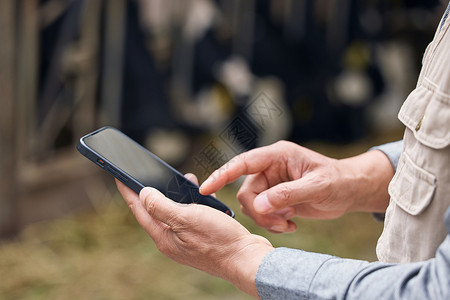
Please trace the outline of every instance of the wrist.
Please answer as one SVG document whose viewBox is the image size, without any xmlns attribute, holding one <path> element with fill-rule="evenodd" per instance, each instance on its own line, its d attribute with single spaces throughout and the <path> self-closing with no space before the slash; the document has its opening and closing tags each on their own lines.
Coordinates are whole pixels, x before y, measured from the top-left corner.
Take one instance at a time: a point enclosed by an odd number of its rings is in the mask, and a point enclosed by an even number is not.
<svg viewBox="0 0 450 300">
<path fill-rule="evenodd" d="M 256 276 L 259 266 L 266 255 L 274 249 L 268 240 L 260 236 L 255 235 L 251 235 L 253 241 L 243 246 L 237 251 L 233 255 L 229 263 L 229 269 L 230 271 L 226 279 L 239 289 L 254 297 L 259 298 L 255 282 Z"/>
<path fill-rule="evenodd" d="M 394 174 L 394 170 L 388 158 L 380 151 L 370 151 L 351 158 L 340 160 L 339 163 L 345 175 L 342 176 L 345 182 L 342 189 L 348 192 L 346 196 L 349 201 L 348 211 L 381 212 L 385 212 L 389 202 L 388 185 Z"/>
</svg>

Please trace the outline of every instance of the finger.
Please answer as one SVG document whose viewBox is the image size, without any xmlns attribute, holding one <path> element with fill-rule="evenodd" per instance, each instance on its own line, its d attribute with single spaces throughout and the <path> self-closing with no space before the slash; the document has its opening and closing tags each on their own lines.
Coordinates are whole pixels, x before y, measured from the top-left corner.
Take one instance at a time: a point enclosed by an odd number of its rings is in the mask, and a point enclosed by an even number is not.
<svg viewBox="0 0 450 300">
<path fill-rule="evenodd" d="M 182 204 L 179 204 L 165 197 L 162 193 L 155 189 L 150 187 L 146 187 L 141 190 L 139 197 L 146 210 L 151 217 L 171 227 L 177 224 L 177 221 L 182 214 L 181 207 Z"/>
<path fill-rule="evenodd" d="M 240 209 L 243 214 L 247 216 L 251 217 L 251 216 L 248 210 L 242 205 L 240 205 Z"/>
<path fill-rule="evenodd" d="M 297 228 L 297 226 L 294 222 L 290 221 L 287 221 L 288 225 L 286 229 L 283 231 L 279 231 L 271 229 L 268 230 L 269 232 L 274 233 L 288 233 L 295 232 Z"/>
<path fill-rule="evenodd" d="M 267 214 L 261 215 L 263 214 L 258 214 L 253 211 L 248 210 L 248 209 L 241 205 L 241 210 L 243 214 L 253 219 L 253 220 L 257 225 L 270 231 L 283 232 L 289 232 L 292 230 L 296 230 L 291 228 L 290 221 L 283 216 L 275 213 Z"/>
<path fill-rule="evenodd" d="M 155 241 L 160 239 L 166 226 L 166 225 L 152 218 L 148 213 L 140 200 L 138 195 L 132 190 L 120 181 L 116 179 L 116 184 L 119 190 L 139 224 L 151 237 Z"/>
<path fill-rule="evenodd" d="M 198 186 L 199 182 L 198 184 L 198 179 L 196 175 L 192 173 L 188 173 L 184 175 L 186 179 L 190 180 L 192 182 Z M 211 195 L 214 197 L 216 197 L 216 194 L 214 193 Z"/>
<path fill-rule="evenodd" d="M 260 173 L 247 176 L 238 193 L 238 198 L 241 203 L 246 209 L 246 211 L 251 211 L 255 213 L 253 202 L 256 196 L 266 190 L 270 187 L 269 179 L 267 179 L 265 173 Z M 273 213 L 283 216 L 286 220 L 293 218 L 295 214 L 295 208 L 290 206 L 278 210 Z"/>
<path fill-rule="evenodd" d="M 286 231 L 285 231 L 286 233 L 295 232 L 297 229 L 297 224 L 290 220 L 288 222 L 288 227 Z"/>
<path fill-rule="evenodd" d="M 294 207 L 290 206 L 289 206 L 274 212 L 274 214 L 280 215 L 281 216 L 287 220 L 292 219 L 295 215 L 296 209 Z"/>
<path fill-rule="evenodd" d="M 279 233 L 286 232 L 284 233 L 292 232 L 296 231 L 297 227 L 297 225 L 284 215 L 276 213 L 287 221 L 285 225 L 277 219 L 268 220 L 267 215 L 263 215 L 262 217 L 264 218 L 264 223 L 268 224 L 269 225 L 262 226 L 257 223 L 259 226 L 268 229 L 269 232 L 275 233 Z M 241 204 L 240 208 L 243 214 L 249 217 L 253 218 L 249 211 L 243 206 Z M 269 224 L 270 221 L 273 221 L 273 223 Z M 292 215 L 291 211 L 290 214 Z"/>
<path fill-rule="evenodd" d="M 274 213 L 274 214 L 282 216 L 284 219 L 289 220 L 295 217 L 296 208 L 292 207 L 288 207 L 279 211 L 275 212 Z M 248 209 L 242 205 L 240 205 L 240 209 L 243 214 L 247 216 L 251 217 L 251 215 Z"/>
<path fill-rule="evenodd" d="M 119 191 L 123 197 L 127 204 L 133 204 L 137 197 L 137 201 L 139 198 L 137 194 L 127 186 L 121 182 L 117 179 L 115 179 L 116 185 Z"/>
<path fill-rule="evenodd" d="M 347 211 L 344 209 L 338 209 L 334 208 L 330 209 L 323 208 L 319 209 L 314 207 L 315 206 L 309 203 L 305 203 L 307 204 L 300 204 L 295 206 L 295 211 L 296 209 L 295 215 L 301 218 L 310 219 L 334 219 L 339 217 L 345 213 Z"/>
<path fill-rule="evenodd" d="M 288 226 L 287 220 L 293 217 L 295 213 L 295 209 L 290 207 L 270 214 L 260 214 L 255 212 L 253 204 L 254 199 L 260 192 L 265 191 L 268 187 L 268 183 L 261 172 L 257 174 L 248 175 L 237 194 L 237 198 L 241 205 L 241 211 L 246 215 L 253 219 L 258 226 L 268 229 L 274 227 L 279 232 L 283 232 L 287 230 Z M 286 215 L 290 217 L 286 219 Z"/>
<path fill-rule="evenodd" d="M 187 173 L 183 176 L 185 176 L 185 178 L 193 182 L 194 184 L 199 185 L 198 178 L 192 173 Z"/>
<path fill-rule="evenodd" d="M 253 202 L 256 196 L 270 188 L 270 184 L 267 179 L 265 174 L 259 173 L 247 176 L 238 193 L 238 198 L 241 203 L 246 209 L 246 211 L 252 211 L 252 214 L 256 214 L 255 213 Z M 295 214 L 295 208 L 289 206 L 273 212 L 275 214 L 282 216 L 287 220 L 293 218 Z"/>
<path fill-rule="evenodd" d="M 238 191 L 237 196 L 238 201 L 244 206 L 247 210 L 254 211 L 253 204 L 254 198 L 259 194 L 268 189 L 269 187 L 268 183 L 263 173 L 256 174 L 252 174 L 247 176 Z"/>
<path fill-rule="evenodd" d="M 217 191 L 227 184 L 233 182 L 241 176 L 257 173 L 262 171 L 269 167 L 272 163 L 273 155 L 271 147 L 261 147 L 241 154 L 235 157 L 211 174 L 200 187 L 200 192 L 205 195 L 207 195 Z"/>
<path fill-rule="evenodd" d="M 261 193 L 253 201 L 254 209 L 257 213 L 264 214 L 275 212 L 285 208 L 303 203 L 310 202 L 317 198 L 321 198 L 321 190 L 320 183 L 316 182 L 312 182 L 306 177 L 295 181 L 283 182 Z"/>
<path fill-rule="evenodd" d="M 272 232 L 288 232 L 291 230 L 290 225 L 291 220 L 287 220 L 282 216 L 275 214 L 265 214 L 267 215 L 263 215 L 251 216 L 257 225 L 268 230 Z"/>
</svg>

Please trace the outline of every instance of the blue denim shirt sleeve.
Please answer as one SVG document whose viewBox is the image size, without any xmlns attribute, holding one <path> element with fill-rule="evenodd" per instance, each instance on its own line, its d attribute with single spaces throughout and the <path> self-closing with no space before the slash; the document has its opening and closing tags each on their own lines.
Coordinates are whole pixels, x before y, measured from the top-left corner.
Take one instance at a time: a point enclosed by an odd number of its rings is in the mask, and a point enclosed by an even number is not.
<svg viewBox="0 0 450 300">
<path fill-rule="evenodd" d="M 450 299 L 450 238 L 449 233 L 438 249 L 435 258 L 423 262 L 404 264 L 389 264 L 378 262 L 370 262 L 348 259 L 344 259 L 326 255 L 285 248 L 277 248 L 266 255 L 259 267 L 256 278 L 256 286 L 261 299 L 399 299 Z M 445 214 L 445 224 L 448 232 L 450 232 L 450 207 Z"/>
<path fill-rule="evenodd" d="M 399 140 L 399 141 L 389 143 L 373 147 L 369 149 L 369 151 L 374 150 L 379 150 L 383 152 L 389 159 L 394 169 L 395 170 L 396 170 L 403 147 L 403 140 Z"/>
</svg>

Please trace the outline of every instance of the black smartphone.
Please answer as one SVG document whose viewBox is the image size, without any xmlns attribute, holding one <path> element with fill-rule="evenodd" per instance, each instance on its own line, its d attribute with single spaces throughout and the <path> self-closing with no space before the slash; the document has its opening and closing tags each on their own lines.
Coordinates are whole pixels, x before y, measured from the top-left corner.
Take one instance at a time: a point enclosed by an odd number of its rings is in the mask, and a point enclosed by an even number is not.
<svg viewBox="0 0 450 300">
<path fill-rule="evenodd" d="M 117 129 L 108 126 L 99 129 L 80 138 L 77 148 L 80 153 L 105 170 L 122 182 L 138 194 L 145 186 L 152 186 L 157 188 L 170 199 L 180 203 L 194 203 L 206 205 L 214 208 L 234 217 L 234 212 L 223 203 L 214 197 L 201 195 L 197 185 L 185 178 L 182 174 L 151 152 Z"/>
</svg>

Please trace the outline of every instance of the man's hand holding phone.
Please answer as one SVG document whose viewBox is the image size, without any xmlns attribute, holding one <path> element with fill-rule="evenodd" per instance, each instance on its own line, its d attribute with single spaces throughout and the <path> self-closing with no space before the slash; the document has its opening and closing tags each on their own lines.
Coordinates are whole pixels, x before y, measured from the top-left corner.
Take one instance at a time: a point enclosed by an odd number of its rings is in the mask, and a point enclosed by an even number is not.
<svg viewBox="0 0 450 300">
<path fill-rule="evenodd" d="M 181 204 L 168 199 L 156 189 L 148 187 L 141 190 L 139 196 L 125 185 L 116 179 L 116 185 L 139 223 L 150 236 L 160 251 L 176 262 L 196 268 L 229 281 L 245 292 L 257 297 L 255 278 L 258 267 L 265 255 L 273 249 L 269 241 L 261 236 L 253 235 L 236 220 L 217 210 L 204 205 Z M 190 175 L 188 179 L 197 183 L 195 176 Z"/>
</svg>

